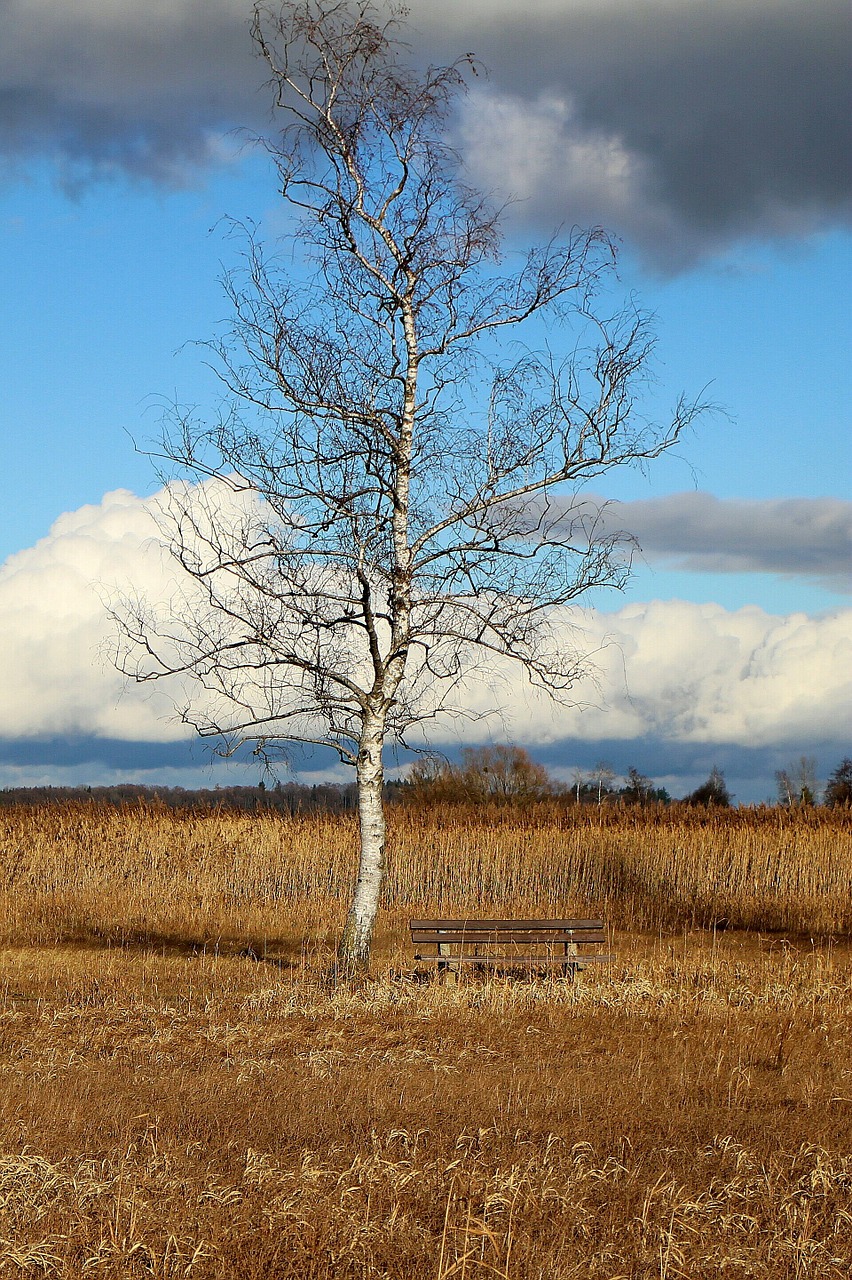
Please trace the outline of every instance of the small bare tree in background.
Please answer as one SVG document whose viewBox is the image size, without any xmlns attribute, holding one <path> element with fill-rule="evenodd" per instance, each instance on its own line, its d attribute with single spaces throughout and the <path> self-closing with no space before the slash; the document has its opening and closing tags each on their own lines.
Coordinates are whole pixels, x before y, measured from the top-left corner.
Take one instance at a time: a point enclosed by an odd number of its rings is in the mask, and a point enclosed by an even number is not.
<svg viewBox="0 0 852 1280">
<path fill-rule="evenodd" d="M 462 748 L 462 768 L 455 771 L 465 795 L 474 800 L 494 799 L 507 801 L 540 799 L 552 792 L 552 786 L 546 769 L 532 759 L 524 748 L 511 744 L 500 744 L 489 746 Z"/>
<path fill-rule="evenodd" d="M 624 537 L 602 534 L 593 510 L 575 501 L 577 486 L 614 468 L 655 458 L 672 444 L 697 410 L 681 402 L 663 427 L 651 426 L 635 411 L 634 398 L 645 379 L 653 341 L 645 318 L 631 305 L 615 315 L 594 310 L 594 298 L 615 264 L 612 243 L 603 231 L 577 232 L 520 255 L 503 251 L 498 210 L 467 184 L 446 136 L 469 61 L 419 72 L 409 68 L 400 35 L 402 13 L 351 0 L 301 0 L 255 11 L 253 39 L 271 74 L 279 130 L 265 142 L 279 172 L 282 200 L 297 217 L 288 245 L 270 257 L 247 231 L 245 270 L 226 281 L 234 313 L 233 329 L 216 348 L 230 406 L 212 425 L 178 413 L 164 444 L 165 459 L 183 476 L 214 483 L 170 485 L 163 535 L 190 583 L 163 608 L 141 601 L 121 606 L 121 668 L 141 681 L 180 676 L 199 693 L 187 697 L 181 714 L 201 735 L 223 737 L 227 753 L 249 740 L 261 752 L 296 741 L 329 746 L 357 772 L 361 863 L 338 954 L 344 972 L 367 964 L 384 869 L 383 756 L 386 742 L 404 743 L 413 724 L 462 709 L 472 681 L 515 661 L 533 685 L 561 698 L 585 667 L 567 625 L 565 607 L 593 587 L 622 585 L 630 564 Z M 538 317 L 571 354 L 501 347 L 498 338 Z"/>
<path fill-rule="evenodd" d="M 598 806 L 602 805 L 604 796 L 611 794 L 617 775 L 611 764 L 606 761 L 600 761 L 595 764 L 591 774 L 591 781 L 596 791 Z"/>
<path fill-rule="evenodd" d="M 501 802 L 538 801 L 555 794 L 554 785 L 545 767 L 533 760 L 525 748 L 512 744 L 493 745 L 461 748 L 461 763 L 455 764 L 439 755 L 422 754 L 409 771 L 407 793 L 420 803 L 463 802 L 478 804 L 493 801 Z"/>
<path fill-rule="evenodd" d="M 785 769 L 778 769 L 775 774 L 779 803 L 791 807 L 798 805 L 812 805 L 816 803 L 818 784 L 816 773 L 816 758 L 802 755 L 797 762 Z"/>
</svg>

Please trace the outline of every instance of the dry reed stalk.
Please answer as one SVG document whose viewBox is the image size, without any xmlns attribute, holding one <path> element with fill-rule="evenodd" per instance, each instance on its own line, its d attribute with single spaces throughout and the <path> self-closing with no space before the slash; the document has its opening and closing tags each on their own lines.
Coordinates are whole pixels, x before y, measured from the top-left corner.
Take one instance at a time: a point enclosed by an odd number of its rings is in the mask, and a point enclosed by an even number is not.
<svg viewBox="0 0 852 1280">
<path fill-rule="evenodd" d="M 599 817 L 543 806 L 532 812 L 444 810 L 430 816 L 403 810 L 392 811 L 383 937 L 397 936 L 405 914 L 540 914 L 601 913 L 615 926 L 629 931 L 725 927 L 827 936 L 849 933 L 852 916 L 852 814 L 817 816 L 806 810 L 693 817 L 688 811 L 600 812 Z M 280 817 L 270 814 L 175 812 L 147 805 L 118 809 L 73 804 L 42 808 L 0 809 L 0 939 L 26 941 L 149 939 L 162 945 L 272 945 L 309 952 L 329 946 L 341 919 L 354 870 L 355 822 L 347 817 Z"/>
</svg>

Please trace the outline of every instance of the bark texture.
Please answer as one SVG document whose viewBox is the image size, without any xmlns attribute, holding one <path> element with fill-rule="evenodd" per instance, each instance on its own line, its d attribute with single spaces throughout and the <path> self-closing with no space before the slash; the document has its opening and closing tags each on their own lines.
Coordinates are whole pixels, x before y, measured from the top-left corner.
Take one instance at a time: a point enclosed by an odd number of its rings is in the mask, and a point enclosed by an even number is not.
<svg viewBox="0 0 852 1280">
<path fill-rule="evenodd" d="M 362 736 L 356 769 L 357 773 L 360 841 L 359 867 L 353 897 L 338 949 L 338 972 L 346 978 L 367 970 L 385 868 L 386 827 L 383 800 L 383 728 L 374 722 L 367 722 Z"/>
</svg>

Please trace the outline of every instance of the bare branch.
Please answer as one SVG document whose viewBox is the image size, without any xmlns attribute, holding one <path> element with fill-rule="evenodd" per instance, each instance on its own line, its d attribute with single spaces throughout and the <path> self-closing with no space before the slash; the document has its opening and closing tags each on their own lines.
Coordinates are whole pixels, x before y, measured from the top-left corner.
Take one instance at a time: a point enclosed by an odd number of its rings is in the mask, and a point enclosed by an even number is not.
<svg viewBox="0 0 852 1280">
<path fill-rule="evenodd" d="M 533 686 L 565 699 L 588 666 L 581 646 L 570 643 L 569 605 L 597 586 L 621 587 L 630 569 L 633 541 L 605 530 L 598 510 L 579 496 L 582 485 L 618 467 L 645 464 L 672 446 L 704 407 L 682 399 L 667 423 L 649 423 L 640 410 L 654 350 L 650 323 L 632 301 L 612 316 L 597 304 L 616 262 L 612 241 L 601 228 L 571 232 L 529 252 L 518 270 L 502 258 L 500 211 L 469 186 L 446 138 L 469 59 L 420 71 L 409 68 L 400 34 L 405 11 L 364 0 L 287 0 L 281 7 L 257 6 L 251 33 L 274 90 L 276 131 L 262 141 L 275 161 L 292 228 L 280 249 L 264 250 L 250 224 L 235 228 L 244 237 L 243 265 L 223 282 L 234 313 L 230 330 L 209 347 L 226 396 L 222 415 L 207 424 L 176 410 L 157 457 L 179 477 L 165 491 L 161 527 L 181 577 L 172 597 L 158 608 L 131 599 L 118 606 L 121 668 L 143 682 L 169 676 L 186 690 L 181 715 L 200 733 L 266 751 L 276 742 L 305 741 L 329 747 L 357 769 L 363 857 L 343 954 L 365 956 L 383 867 L 382 754 L 386 737 L 404 745 L 414 725 L 470 712 L 464 701 L 474 679 L 518 663 Z M 535 318 L 548 324 L 550 350 L 515 348 L 506 361 L 495 339 Z"/>
</svg>

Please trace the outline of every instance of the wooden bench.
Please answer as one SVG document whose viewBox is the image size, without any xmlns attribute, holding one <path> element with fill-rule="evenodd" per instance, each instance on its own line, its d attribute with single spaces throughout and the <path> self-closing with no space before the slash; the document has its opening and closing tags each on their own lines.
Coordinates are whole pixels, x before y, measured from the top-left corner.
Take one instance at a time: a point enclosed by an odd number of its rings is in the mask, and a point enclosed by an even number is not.
<svg viewBox="0 0 852 1280">
<path fill-rule="evenodd" d="M 411 941 L 415 949 L 415 960 L 421 963 L 435 965 L 438 971 L 457 970 L 463 963 L 502 969 L 523 968 L 532 971 L 541 968 L 559 967 L 572 976 L 591 962 L 610 962 L 614 957 L 596 951 L 589 953 L 585 949 L 607 943 L 604 921 L 598 920 L 555 919 L 516 920 L 508 919 L 434 919 L 410 921 Z"/>
</svg>

